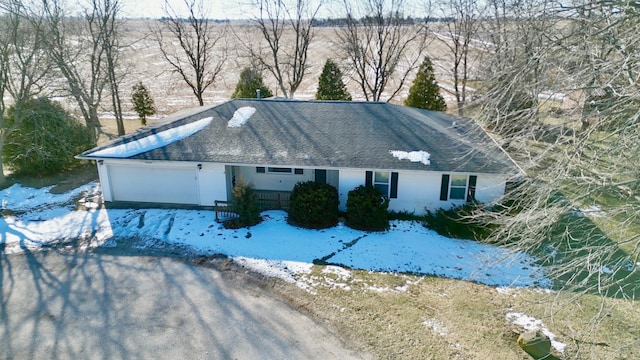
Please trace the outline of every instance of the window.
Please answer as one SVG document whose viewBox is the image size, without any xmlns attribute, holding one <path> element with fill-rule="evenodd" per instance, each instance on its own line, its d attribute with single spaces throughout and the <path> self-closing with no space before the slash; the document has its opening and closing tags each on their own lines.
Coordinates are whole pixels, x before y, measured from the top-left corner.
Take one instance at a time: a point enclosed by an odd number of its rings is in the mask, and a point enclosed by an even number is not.
<svg viewBox="0 0 640 360">
<path fill-rule="evenodd" d="M 275 167 L 268 167 L 268 169 L 267 169 L 269 173 L 292 173 L 292 169 L 291 168 Z"/>
<path fill-rule="evenodd" d="M 449 200 L 466 200 L 467 186 L 467 175 L 451 175 L 449 194 Z"/>
<path fill-rule="evenodd" d="M 373 186 L 377 188 L 384 194 L 390 198 L 394 199 L 398 197 L 398 176 L 399 176 L 397 172 L 392 172 L 366 171 L 365 178 L 365 186 Z"/>
<path fill-rule="evenodd" d="M 259 173 L 281 174 L 291 174 L 302 175 L 304 174 L 304 170 L 300 168 L 294 168 L 296 169 L 281 167 L 256 167 L 256 172 Z"/>
<path fill-rule="evenodd" d="M 389 172 L 380 172 L 376 171 L 374 173 L 373 186 L 381 191 L 384 195 L 388 196 L 389 194 L 389 183 L 390 177 Z"/>
<path fill-rule="evenodd" d="M 460 200 L 473 201 L 475 200 L 477 177 L 476 175 L 469 175 L 471 176 L 454 174 L 451 175 L 443 173 L 442 178 L 440 196 L 440 201 L 455 200 Z"/>
</svg>

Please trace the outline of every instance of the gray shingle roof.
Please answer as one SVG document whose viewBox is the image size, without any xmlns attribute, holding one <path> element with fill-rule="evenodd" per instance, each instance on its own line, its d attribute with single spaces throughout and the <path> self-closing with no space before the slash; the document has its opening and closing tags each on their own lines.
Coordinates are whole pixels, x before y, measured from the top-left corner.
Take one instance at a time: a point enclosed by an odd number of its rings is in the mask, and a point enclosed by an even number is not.
<svg viewBox="0 0 640 360">
<path fill-rule="evenodd" d="M 92 155 L 95 151 L 120 145 L 209 117 L 213 117 L 211 123 L 200 131 L 188 137 L 165 146 L 128 157 L 132 159 L 210 162 L 237 164 L 359 168 L 376 169 L 399 169 L 483 173 L 518 174 L 519 169 L 500 147 L 487 135 L 474 120 L 387 103 L 315 101 L 234 99 L 223 104 L 175 114 L 162 121 L 83 153 L 78 157 L 87 159 L 110 158 Z M 427 151 L 430 155 L 430 164 L 400 160 L 390 154 L 390 150 L 407 151 Z M 237 110 L 246 107 L 256 108 L 255 113 L 241 127 L 233 128 L 226 126 Z"/>
</svg>

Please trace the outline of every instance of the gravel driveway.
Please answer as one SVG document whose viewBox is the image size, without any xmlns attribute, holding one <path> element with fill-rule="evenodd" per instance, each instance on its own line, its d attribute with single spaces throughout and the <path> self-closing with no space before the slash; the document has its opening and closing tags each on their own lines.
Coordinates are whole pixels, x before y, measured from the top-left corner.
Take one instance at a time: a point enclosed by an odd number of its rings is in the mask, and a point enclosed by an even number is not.
<svg viewBox="0 0 640 360">
<path fill-rule="evenodd" d="M 138 359 L 155 358 L 226 359 L 358 359 L 371 357 L 351 349 L 325 327 L 274 297 L 269 291 L 244 280 L 231 271 L 220 271 L 204 266 L 197 266 L 178 258 L 90 252 L 64 253 L 53 250 L 10 255 L 0 252 L 0 358 L 34 359 L 45 358 L 83 359 L 104 358 Z"/>
</svg>

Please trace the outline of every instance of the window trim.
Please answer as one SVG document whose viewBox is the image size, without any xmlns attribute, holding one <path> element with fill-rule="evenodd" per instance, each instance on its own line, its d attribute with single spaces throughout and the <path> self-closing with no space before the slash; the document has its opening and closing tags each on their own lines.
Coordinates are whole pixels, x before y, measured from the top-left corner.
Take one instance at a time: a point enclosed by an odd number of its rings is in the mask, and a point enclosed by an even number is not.
<svg viewBox="0 0 640 360">
<path fill-rule="evenodd" d="M 388 181 L 386 185 L 388 186 L 387 194 L 384 195 L 391 199 L 398 199 L 398 185 L 399 173 L 392 171 L 368 170 L 365 173 L 365 186 L 370 186 L 375 187 L 376 183 L 382 184 L 382 182 L 375 182 L 375 172 L 384 173 L 388 173 Z"/>
<path fill-rule="evenodd" d="M 390 192 L 391 188 L 391 172 L 389 171 L 374 171 L 373 173 L 372 182 L 372 186 L 378 188 L 377 185 L 384 186 L 386 186 L 386 193 L 381 190 L 381 192 L 383 192 L 383 195 L 389 197 Z M 386 174 L 387 180 L 386 182 L 378 181 L 376 181 L 376 175 L 379 174 L 384 174 L 382 173 Z"/>
<path fill-rule="evenodd" d="M 270 167 L 258 166 L 256 169 L 256 173 L 262 174 L 281 175 L 304 175 L 304 169 L 301 168 L 283 167 L 274 166 Z"/>
<path fill-rule="evenodd" d="M 448 174 L 442 174 L 441 180 L 440 201 L 445 201 L 464 202 L 475 201 L 476 194 L 477 180 L 478 176 L 470 174 L 450 173 Z M 464 189 L 464 194 L 464 198 L 451 198 L 452 190 L 458 190 Z M 465 183 L 464 188 L 461 185 L 453 185 L 454 177 L 461 177 L 465 176 Z"/>
<path fill-rule="evenodd" d="M 448 199 L 448 200 L 455 201 L 466 201 L 467 197 L 469 177 L 468 175 L 454 174 L 450 174 L 449 182 Z M 452 196 L 452 192 L 454 189 L 458 190 L 462 189 L 463 190 L 462 195 L 463 193 L 462 198 L 453 198 Z M 456 185 L 452 184 L 454 183 L 454 177 L 460 177 L 458 178 L 464 177 L 464 186 Z"/>
</svg>

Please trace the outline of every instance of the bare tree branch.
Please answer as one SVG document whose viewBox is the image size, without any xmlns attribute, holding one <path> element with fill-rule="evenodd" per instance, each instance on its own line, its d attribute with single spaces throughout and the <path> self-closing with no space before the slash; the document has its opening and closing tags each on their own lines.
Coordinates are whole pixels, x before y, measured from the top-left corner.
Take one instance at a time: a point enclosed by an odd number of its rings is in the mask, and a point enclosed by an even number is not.
<svg viewBox="0 0 640 360">
<path fill-rule="evenodd" d="M 68 86 L 68 91 L 75 100 L 87 126 L 90 130 L 95 142 L 101 130 L 98 115 L 98 109 L 100 105 L 104 88 L 108 82 L 104 72 L 104 36 L 96 19 L 91 17 L 83 19 L 74 18 L 65 13 L 62 0 L 50 0 L 42 3 L 47 28 L 45 37 L 49 56 L 65 79 Z"/>
<path fill-rule="evenodd" d="M 475 57 L 470 53 L 471 49 L 471 44 L 479 29 L 479 24 L 480 10 L 478 7 L 477 0 L 443 0 L 440 4 L 441 11 L 446 19 L 450 16 L 451 20 L 446 22 L 447 31 L 445 39 L 441 39 L 450 52 L 453 58 L 452 70 L 454 93 L 456 99 L 458 115 L 464 116 L 464 108 L 467 96 L 467 83 L 469 79 L 472 59 L 479 57 L 479 52 Z"/>
<path fill-rule="evenodd" d="M 360 87 L 363 95 L 367 101 L 379 101 L 394 79 L 393 87 L 389 91 L 386 101 L 393 99 L 403 87 L 408 75 L 418 67 L 426 42 L 426 24 L 408 24 L 403 16 L 403 0 L 368 0 L 361 11 L 355 10 L 347 0 L 342 0 L 347 17 L 346 25 L 336 31 L 338 42 L 337 46 L 342 57 L 347 59 L 355 75 L 353 77 Z M 358 18 L 359 13 L 363 14 L 363 18 Z"/>
<path fill-rule="evenodd" d="M 227 58 L 227 49 L 224 43 L 226 28 L 216 27 L 213 21 L 207 18 L 207 11 L 204 0 L 183 0 L 188 12 L 186 17 L 181 16 L 172 6 L 169 2 L 165 2 L 165 16 L 151 31 L 157 42 L 163 57 L 188 86 L 196 97 L 200 106 L 204 105 L 204 93 L 217 79 Z"/>
<path fill-rule="evenodd" d="M 266 44 L 266 48 L 259 44 L 255 45 L 253 39 L 245 39 L 241 40 L 245 48 L 250 54 L 252 63 L 257 63 L 260 69 L 265 69 L 273 75 L 282 94 L 287 98 L 293 98 L 304 78 L 308 69 L 308 50 L 314 36 L 313 23 L 321 5 L 312 6 L 309 0 L 295 0 L 293 6 L 282 0 L 255 0 L 254 4 L 259 10 L 259 15 L 253 19 L 254 27 L 258 30 Z"/>
<path fill-rule="evenodd" d="M 51 63 L 45 55 L 44 40 L 43 17 L 29 13 L 20 0 L 0 0 L 0 9 L 3 13 L 0 17 L 0 21 L 3 30 L 0 34 L 0 185 L 5 181 L 2 160 L 3 148 L 8 138 L 21 124 L 23 104 L 31 98 L 44 92 L 50 78 Z M 11 118 L 7 118 L 7 104 L 5 100 L 5 95 L 9 96 L 14 109 Z"/>
</svg>

